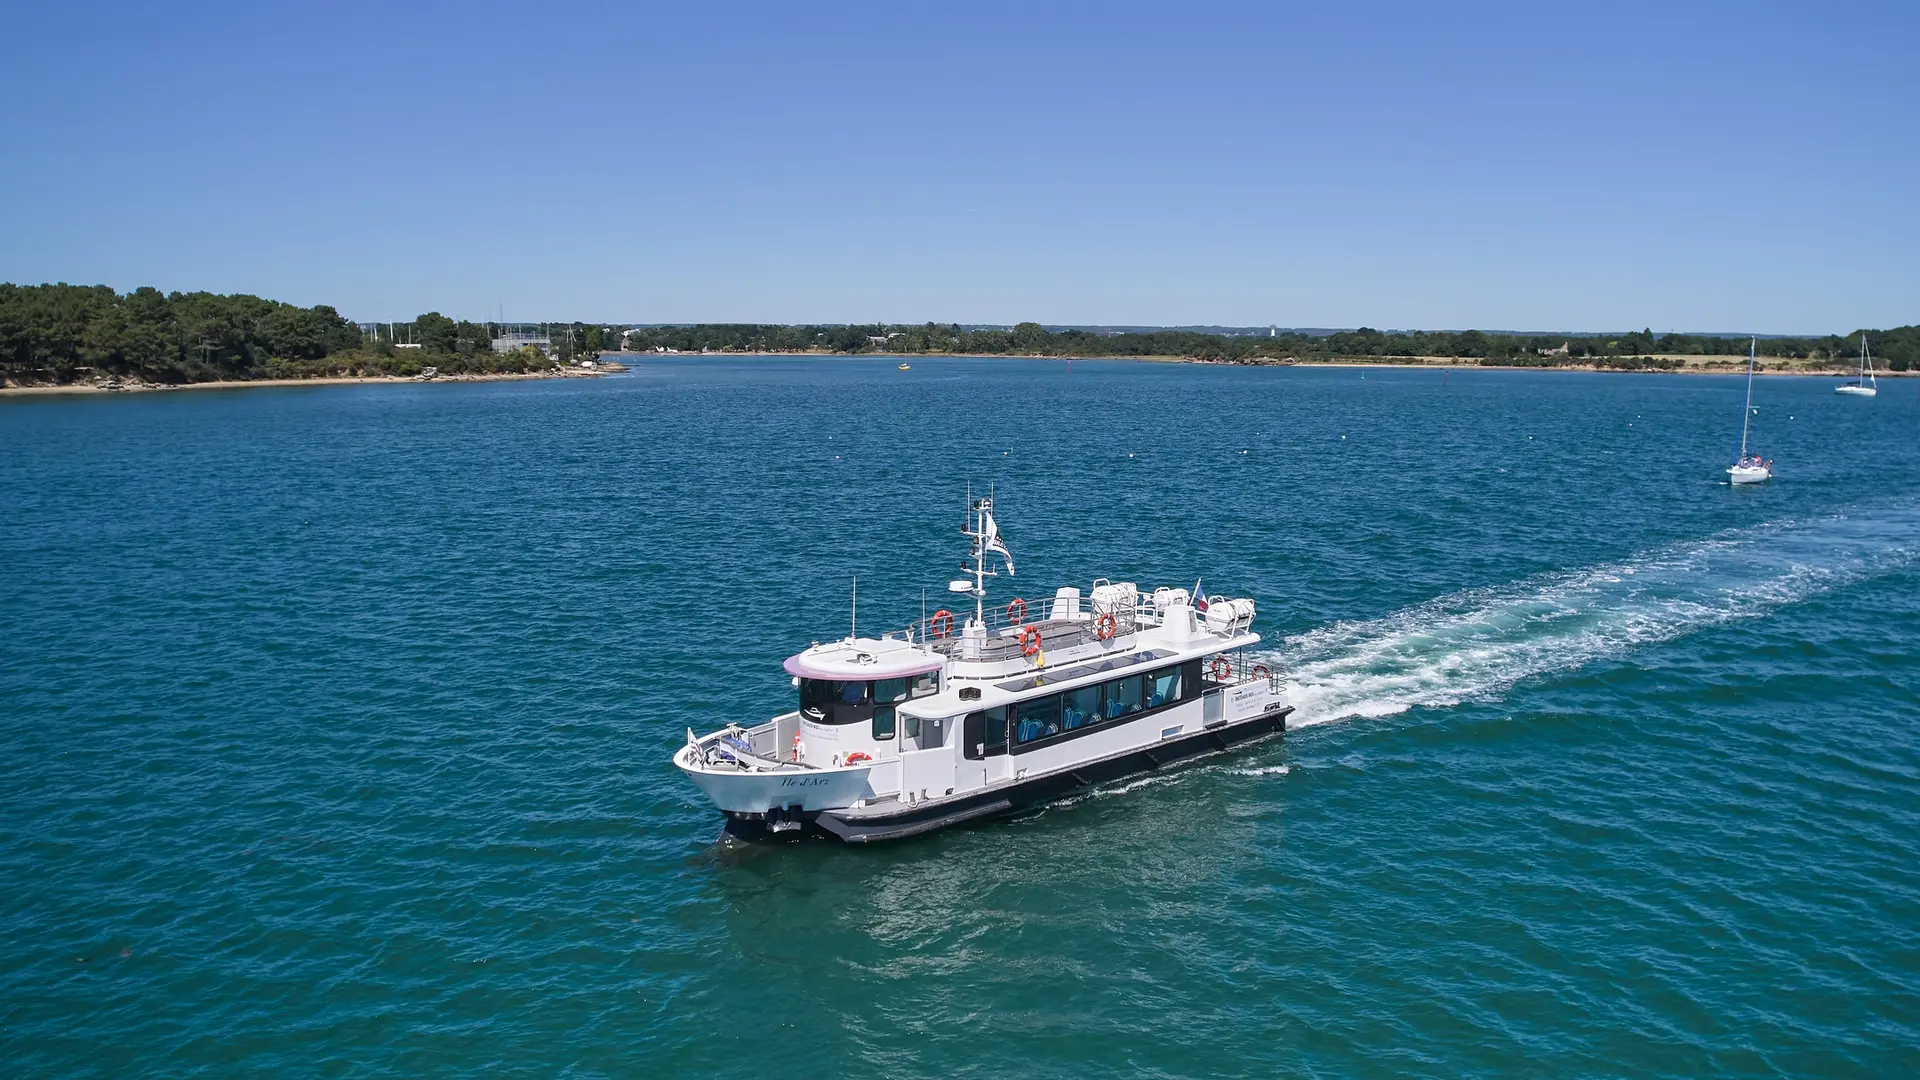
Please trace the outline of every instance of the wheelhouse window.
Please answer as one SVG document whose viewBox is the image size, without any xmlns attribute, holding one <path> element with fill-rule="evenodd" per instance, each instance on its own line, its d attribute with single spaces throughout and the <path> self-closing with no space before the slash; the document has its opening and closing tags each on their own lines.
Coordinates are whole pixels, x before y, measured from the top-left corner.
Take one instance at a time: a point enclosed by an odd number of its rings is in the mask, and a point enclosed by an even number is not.
<svg viewBox="0 0 1920 1080">
<path fill-rule="evenodd" d="M 802 679 L 800 689 L 800 706 L 802 711 L 817 722 L 835 725 L 845 725 L 867 721 L 874 714 L 871 707 L 873 683 L 857 681 Z"/>
<path fill-rule="evenodd" d="M 801 704 L 803 708 L 826 709 L 836 705 L 861 703 L 865 698 L 867 684 L 863 682 L 813 679 L 802 679 L 801 684 Z"/>
<path fill-rule="evenodd" d="M 937 671 L 923 673 L 914 677 L 910 695 L 915 698 L 933 695 L 939 693 L 939 673 Z"/>
</svg>

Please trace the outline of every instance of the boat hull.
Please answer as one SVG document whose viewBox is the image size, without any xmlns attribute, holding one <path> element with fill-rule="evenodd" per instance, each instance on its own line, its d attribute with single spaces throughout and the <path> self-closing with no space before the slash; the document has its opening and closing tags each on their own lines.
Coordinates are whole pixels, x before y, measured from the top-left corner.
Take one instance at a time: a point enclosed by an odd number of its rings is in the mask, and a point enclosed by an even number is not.
<svg viewBox="0 0 1920 1080">
<path fill-rule="evenodd" d="M 1772 475 L 1770 469 L 1734 466 L 1727 469 L 1731 483 L 1737 485 L 1756 484 L 1770 480 Z"/>
<path fill-rule="evenodd" d="M 962 823 L 999 817 L 1050 803 L 1088 787 L 1158 770 L 1192 758 L 1228 750 L 1284 731 L 1290 705 L 1227 725 L 1116 754 L 1067 769 L 975 791 L 962 796 L 925 802 L 885 814 L 838 809 L 797 815 L 803 830 L 793 829 L 790 821 L 728 815 L 727 832 L 745 840 L 792 839 L 804 834 L 820 835 L 854 844 L 903 839 Z"/>
<path fill-rule="evenodd" d="M 1877 395 L 1877 389 L 1872 387 L 1865 387 L 1853 385 L 1847 385 L 1835 388 L 1835 393 L 1846 395 L 1872 397 Z"/>
<path fill-rule="evenodd" d="M 846 807 L 861 799 L 866 789 L 870 767 L 856 766 L 833 769 L 794 769 L 766 772 L 713 771 L 690 765 L 684 752 L 675 758 L 676 764 L 719 809 L 730 814 L 764 814 L 771 810 L 812 812 L 833 807 Z"/>
</svg>

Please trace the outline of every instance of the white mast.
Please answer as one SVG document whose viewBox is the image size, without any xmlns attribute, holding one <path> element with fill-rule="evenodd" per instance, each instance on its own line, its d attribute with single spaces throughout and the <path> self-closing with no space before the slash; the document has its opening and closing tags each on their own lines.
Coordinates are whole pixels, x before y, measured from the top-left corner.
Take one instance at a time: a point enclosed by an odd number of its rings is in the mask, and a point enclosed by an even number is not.
<svg viewBox="0 0 1920 1080">
<path fill-rule="evenodd" d="M 1861 377 L 1864 385 L 1870 385 L 1877 388 L 1877 380 L 1872 373 L 1870 363 L 1870 354 L 1866 331 L 1862 330 Z"/>
<path fill-rule="evenodd" d="M 985 577 L 999 575 L 985 569 L 985 558 L 991 552 L 999 552 L 1007 564 L 1010 577 L 1013 572 L 1012 560 L 998 534 L 997 527 L 992 518 L 992 498 L 973 501 L 968 483 L 969 507 L 968 524 L 962 533 L 971 539 L 971 565 L 962 568 L 974 577 L 973 587 L 970 591 L 976 600 L 975 624 L 984 626 Z"/>
<path fill-rule="evenodd" d="M 1743 412 L 1743 420 L 1740 459 L 1743 463 L 1747 457 L 1748 428 L 1751 414 L 1751 396 L 1757 337 L 1750 339 L 1750 354 L 1745 406 Z"/>
<path fill-rule="evenodd" d="M 971 500 L 969 484 L 969 524 L 965 532 L 971 540 L 971 571 L 975 580 L 972 592 L 976 600 L 975 624 L 984 626 L 984 599 L 985 593 L 984 578 L 990 573 L 984 569 L 985 549 L 985 533 L 984 526 L 980 519 L 982 514 L 980 503 Z"/>
</svg>

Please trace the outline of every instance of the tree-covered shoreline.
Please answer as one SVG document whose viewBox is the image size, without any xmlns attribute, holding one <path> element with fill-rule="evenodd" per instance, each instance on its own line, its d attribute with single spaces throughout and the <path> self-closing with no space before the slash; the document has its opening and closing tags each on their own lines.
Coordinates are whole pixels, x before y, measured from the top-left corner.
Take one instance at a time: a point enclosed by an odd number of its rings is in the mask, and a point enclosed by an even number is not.
<svg viewBox="0 0 1920 1080">
<path fill-rule="evenodd" d="M 871 324 L 863 326 L 716 324 L 646 327 L 627 332 L 626 348 L 645 351 L 765 353 L 796 352 L 1104 357 L 1175 357 L 1234 363 L 1295 361 L 1409 361 L 1421 358 L 1447 358 L 1490 366 L 1585 367 L 1624 370 L 1671 370 L 1683 366 L 1677 356 L 1746 355 L 1749 338 L 1675 334 L 1655 335 L 1649 330 L 1613 335 L 1522 335 L 1478 331 L 1386 332 L 1365 328 L 1328 334 L 1222 335 L 1176 330 L 1106 333 L 1074 329 L 1051 331 L 1037 323 L 1022 323 L 1010 329 L 966 329 L 957 324 Z M 1842 336 L 1761 338 L 1757 351 L 1764 358 L 1846 366 L 1858 352 L 1860 330 Z M 1878 367 L 1899 371 L 1920 368 L 1920 325 L 1866 331 Z"/>
<path fill-rule="evenodd" d="M 646 352 L 1016 355 L 1071 357 L 1171 357 L 1230 363 L 1341 361 L 1399 362 L 1435 358 L 1493 366 L 1667 371 L 1683 366 L 1679 357 L 1745 355 L 1748 338 L 1634 332 L 1616 335 L 1522 335 L 1478 331 L 1386 332 L 1365 328 L 1327 334 L 1227 335 L 1184 330 L 1105 332 L 1048 329 L 1030 321 L 1005 330 L 938 323 L 853 325 L 709 324 L 622 328 L 579 323 L 555 324 L 551 356 L 529 348 L 495 354 L 491 343 L 507 329 L 497 324 L 459 321 L 431 311 L 407 323 L 357 326 L 329 305 L 304 308 L 255 296 L 137 289 L 123 295 L 106 286 L 0 284 L 0 385 L 25 386 L 117 381 L 170 385 L 219 381 L 417 375 L 431 367 L 446 375 L 532 373 L 613 347 Z M 1806 369 L 1845 369 L 1858 351 L 1860 330 L 1845 335 L 1767 338 L 1759 342 L 1759 355 Z M 1895 371 L 1920 370 L 1920 326 L 1866 331 L 1878 368 Z"/>
<path fill-rule="evenodd" d="M 122 295 L 109 287 L 56 284 L 25 286 L 0 283 L 0 386 L 40 386 L 123 381 L 167 386 L 223 381 L 418 375 L 430 367 L 445 375 L 526 373 L 551 369 L 556 361 L 530 348 L 495 354 L 491 346 L 496 328 L 428 313 L 408 324 L 413 340 L 404 348 L 389 335 L 365 332 L 330 306 L 300 307 L 245 294 L 167 293 L 144 287 Z"/>
</svg>

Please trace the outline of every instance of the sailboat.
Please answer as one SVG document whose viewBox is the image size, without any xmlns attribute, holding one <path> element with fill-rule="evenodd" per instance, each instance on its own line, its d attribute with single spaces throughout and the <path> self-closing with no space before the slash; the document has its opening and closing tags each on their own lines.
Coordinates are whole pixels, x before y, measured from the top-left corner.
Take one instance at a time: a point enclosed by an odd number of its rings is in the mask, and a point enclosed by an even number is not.
<svg viewBox="0 0 1920 1080">
<path fill-rule="evenodd" d="M 1753 411 L 1751 403 L 1757 338 L 1750 340 L 1749 370 L 1747 376 L 1746 401 L 1743 413 L 1742 437 L 1739 461 L 1727 470 L 1731 483 L 1735 485 L 1760 483 L 1772 479 L 1771 462 L 1763 461 L 1758 454 L 1748 455 L 1748 435 L 1750 420 Z"/>
<path fill-rule="evenodd" d="M 1872 371 L 1866 333 L 1863 329 L 1860 371 L 1857 379 L 1834 388 L 1836 393 L 1849 395 L 1871 397 L 1877 395 L 1877 382 Z"/>
</svg>

